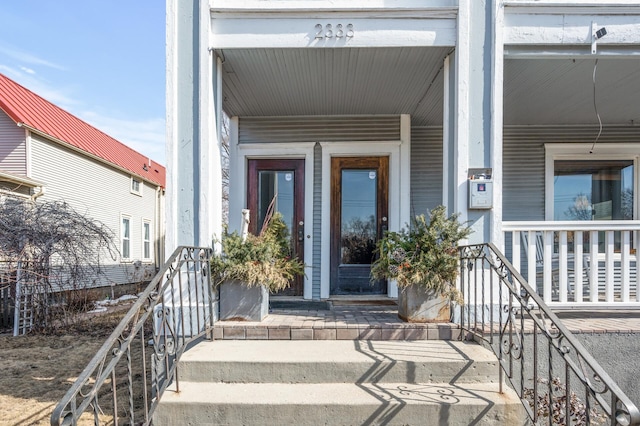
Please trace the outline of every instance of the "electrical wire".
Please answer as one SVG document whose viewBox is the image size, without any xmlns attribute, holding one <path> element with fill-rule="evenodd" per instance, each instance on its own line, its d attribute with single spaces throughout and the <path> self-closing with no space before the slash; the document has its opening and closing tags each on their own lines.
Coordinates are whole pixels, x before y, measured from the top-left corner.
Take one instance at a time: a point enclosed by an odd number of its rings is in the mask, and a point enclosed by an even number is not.
<svg viewBox="0 0 640 426">
<path fill-rule="evenodd" d="M 602 121 L 598 111 L 596 97 L 596 75 L 598 62 L 597 58 L 594 65 L 592 78 L 593 82 L 593 101 L 594 109 L 599 125 L 599 130 L 597 135 L 595 139 L 589 152 L 591 154 L 593 153 L 595 146 L 599 139 L 601 135 L 603 128 Z"/>
</svg>

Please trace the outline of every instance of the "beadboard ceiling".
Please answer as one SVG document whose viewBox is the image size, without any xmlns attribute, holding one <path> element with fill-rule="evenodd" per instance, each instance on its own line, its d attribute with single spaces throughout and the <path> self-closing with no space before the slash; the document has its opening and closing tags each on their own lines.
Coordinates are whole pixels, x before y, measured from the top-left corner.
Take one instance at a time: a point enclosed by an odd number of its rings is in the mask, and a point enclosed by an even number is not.
<svg viewBox="0 0 640 426">
<path fill-rule="evenodd" d="M 232 116 L 411 114 L 413 126 L 438 126 L 442 124 L 443 106 L 443 61 L 452 49 L 432 47 L 422 48 L 405 48 L 282 49 L 229 49 L 218 52 L 223 59 L 223 82 L 224 110 Z M 508 125 L 573 124 L 597 124 L 594 102 L 593 74 L 595 58 L 585 59 L 506 59 L 504 70 L 504 123 Z M 640 59 L 603 59 L 597 63 L 595 99 L 598 111 L 604 124 L 619 124 L 640 123 Z"/>
</svg>

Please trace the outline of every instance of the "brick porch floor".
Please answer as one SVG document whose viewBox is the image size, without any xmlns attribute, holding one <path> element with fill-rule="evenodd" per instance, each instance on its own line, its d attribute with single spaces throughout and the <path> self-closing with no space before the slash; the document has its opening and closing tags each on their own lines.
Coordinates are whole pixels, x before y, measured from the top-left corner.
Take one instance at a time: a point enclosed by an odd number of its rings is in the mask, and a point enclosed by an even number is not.
<svg viewBox="0 0 640 426">
<path fill-rule="evenodd" d="M 352 340 L 356 339 L 377 340 L 454 340 L 459 338 L 460 332 L 457 325 L 452 323 L 439 323 L 419 324 L 402 322 L 397 315 L 397 305 L 346 305 L 336 304 L 330 309 L 272 309 L 267 317 L 261 322 L 221 321 L 215 324 L 214 339 L 267 340 Z M 557 312 L 565 325 L 574 333 L 640 333 L 640 311 L 636 310 L 620 311 L 613 310 L 592 312 L 580 311 L 571 311 Z"/>
</svg>

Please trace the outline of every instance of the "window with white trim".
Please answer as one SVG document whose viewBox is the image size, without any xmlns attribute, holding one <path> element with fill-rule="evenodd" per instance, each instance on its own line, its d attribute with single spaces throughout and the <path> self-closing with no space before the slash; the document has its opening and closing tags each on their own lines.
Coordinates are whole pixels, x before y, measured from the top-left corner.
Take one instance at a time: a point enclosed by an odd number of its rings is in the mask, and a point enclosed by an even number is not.
<svg viewBox="0 0 640 426">
<path fill-rule="evenodd" d="M 142 195 L 142 191 L 143 185 L 141 180 L 132 176 L 131 181 L 130 192 L 137 195 Z"/>
<path fill-rule="evenodd" d="M 638 148 L 629 145 L 609 144 L 599 146 L 599 152 L 589 153 L 588 144 L 546 144 L 546 220 L 631 220 L 636 217 Z"/>
<path fill-rule="evenodd" d="M 143 220 L 142 237 L 143 235 L 142 246 L 143 259 L 148 260 L 152 259 L 151 244 L 151 222 L 148 220 Z"/>
<path fill-rule="evenodd" d="M 129 260 L 131 257 L 131 217 L 122 215 L 121 220 L 121 254 L 122 260 Z"/>
</svg>

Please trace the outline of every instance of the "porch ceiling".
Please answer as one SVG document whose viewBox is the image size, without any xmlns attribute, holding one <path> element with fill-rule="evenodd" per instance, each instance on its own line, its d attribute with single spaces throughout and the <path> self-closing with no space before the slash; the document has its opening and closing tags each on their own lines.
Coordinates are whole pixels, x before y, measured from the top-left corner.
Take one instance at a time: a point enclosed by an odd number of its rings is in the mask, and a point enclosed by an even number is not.
<svg viewBox="0 0 640 426">
<path fill-rule="evenodd" d="M 443 104 L 443 61 L 451 49 L 447 47 L 406 47 L 398 48 L 284 49 L 226 49 L 218 52 L 223 59 L 223 108 L 231 116 L 345 115 L 411 114 L 413 126 L 442 126 Z M 596 58 L 573 58 L 504 59 L 504 125 L 597 125 L 594 104 L 593 70 Z M 603 125 L 640 123 L 640 58 L 599 58 L 596 75 L 596 102 Z"/>
<path fill-rule="evenodd" d="M 565 59 L 505 59 L 504 76 L 504 124 L 532 125 L 549 124 L 553 125 L 568 124 L 598 124 L 594 106 L 594 93 L 593 74 L 595 58 L 581 59 L 563 58 Z M 640 124 L 640 58 L 610 59 L 598 59 L 596 74 L 596 103 L 603 125 L 612 124 Z"/>
<path fill-rule="evenodd" d="M 451 49 L 435 47 L 423 48 L 404 48 L 294 49 L 226 49 L 219 53 L 223 59 L 223 79 L 224 109 L 227 114 L 233 116 L 327 115 L 411 114 L 413 125 L 442 125 L 443 83 L 442 71 L 444 59 Z"/>
</svg>

